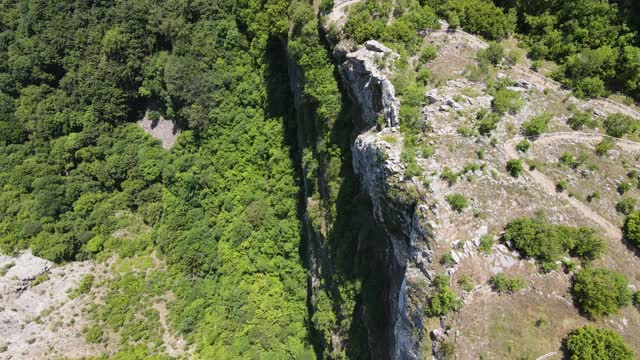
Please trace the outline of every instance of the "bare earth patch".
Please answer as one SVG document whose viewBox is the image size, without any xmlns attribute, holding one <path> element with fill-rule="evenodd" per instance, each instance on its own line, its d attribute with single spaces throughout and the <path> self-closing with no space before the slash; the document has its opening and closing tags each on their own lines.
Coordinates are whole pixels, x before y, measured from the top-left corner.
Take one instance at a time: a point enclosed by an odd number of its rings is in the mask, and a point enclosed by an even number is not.
<svg viewBox="0 0 640 360">
<path fill-rule="evenodd" d="M 164 119 L 161 115 L 158 120 L 150 120 L 148 117 L 149 113 L 147 112 L 142 120 L 138 121 L 137 124 L 148 134 L 162 142 L 162 147 L 165 149 L 169 149 L 174 146 L 177 138 L 181 131 L 173 120 Z"/>
</svg>

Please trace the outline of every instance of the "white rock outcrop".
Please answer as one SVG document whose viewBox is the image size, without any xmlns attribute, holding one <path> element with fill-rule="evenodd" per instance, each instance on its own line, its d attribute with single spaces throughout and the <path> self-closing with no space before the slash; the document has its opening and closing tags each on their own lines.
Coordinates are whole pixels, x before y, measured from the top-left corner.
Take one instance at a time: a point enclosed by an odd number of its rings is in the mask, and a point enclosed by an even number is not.
<svg viewBox="0 0 640 360">
<path fill-rule="evenodd" d="M 385 72 L 386 67 L 388 62 L 398 59 L 399 55 L 384 45 L 376 41 L 371 40 L 366 42 L 355 51 L 346 55 L 346 60 L 340 67 L 342 76 L 349 88 L 349 92 L 359 106 L 363 121 L 367 127 L 375 126 L 379 116 L 383 116 L 387 126 L 394 127 L 399 126 L 399 111 L 400 103 L 396 96 L 394 87 Z"/>
</svg>

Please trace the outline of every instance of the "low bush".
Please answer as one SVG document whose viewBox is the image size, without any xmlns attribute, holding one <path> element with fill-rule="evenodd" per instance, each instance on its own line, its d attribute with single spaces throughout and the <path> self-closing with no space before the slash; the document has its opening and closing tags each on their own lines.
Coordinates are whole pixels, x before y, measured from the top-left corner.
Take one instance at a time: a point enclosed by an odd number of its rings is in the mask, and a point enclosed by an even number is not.
<svg viewBox="0 0 640 360">
<path fill-rule="evenodd" d="M 555 187 L 557 192 L 563 192 L 567 190 L 568 186 L 568 182 L 565 180 L 561 180 L 557 182 Z"/>
<path fill-rule="evenodd" d="M 590 128 L 594 128 L 596 125 L 596 121 L 594 121 L 590 112 L 580 111 L 573 114 L 572 117 L 567 120 L 568 125 L 574 130 L 579 130 L 585 127 Z"/>
<path fill-rule="evenodd" d="M 457 181 L 459 174 L 453 171 L 449 168 L 445 167 L 442 172 L 440 176 L 440 178 L 447 181 L 449 185 L 450 186 L 454 185 Z"/>
<path fill-rule="evenodd" d="M 617 192 L 621 195 L 623 195 L 630 190 L 631 190 L 632 186 L 629 182 L 623 182 L 617 185 Z"/>
<path fill-rule="evenodd" d="M 586 227 L 572 227 L 547 223 L 543 216 L 540 214 L 535 217 L 529 218 L 518 218 L 507 224 L 503 237 L 505 241 L 510 242 L 514 248 L 526 257 L 534 258 L 543 263 L 557 261 L 567 254 L 589 261 L 596 259 L 601 255 L 605 248 L 603 240 L 596 235 L 593 229 Z"/>
<path fill-rule="evenodd" d="M 455 261 L 451 253 L 451 252 L 444 254 L 440 259 L 440 264 L 446 267 L 452 267 L 454 264 L 455 266 Z"/>
<path fill-rule="evenodd" d="M 559 159 L 559 163 L 564 166 L 571 167 L 569 168 L 575 169 L 582 165 L 583 164 L 588 160 L 588 154 L 584 153 L 584 152 L 580 154 L 577 159 L 573 154 L 572 154 L 568 151 L 567 151 L 563 153 L 563 154 Z"/>
<path fill-rule="evenodd" d="M 493 246 L 495 242 L 492 234 L 489 233 L 484 235 L 480 238 L 480 243 L 478 247 L 478 250 L 483 253 L 488 254 L 492 253 Z"/>
<path fill-rule="evenodd" d="M 500 120 L 500 116 L 496 113 L 484 113 L 478 112 L 477 117 L 477 121 L 476 125 L 478 132 L 482 135 L 487 135 L 497 128 L 497 126 Z"/>
<path fill-rule="evenodd" d="M 497 292 L 501 294 L 507 293 L 510 294 L 520 290 L 524 287 L 524 281 L 519 278 L 510 278 L 505 276 L 502 272 L 491 277 L 490 282 L 493 289 Z"/>
<path fill-rule="evenodd" d="M 604 316 L 616 313 L 620 308 L 629 304 L 631 297 L 628 288 L 628 282 L 626 277 L 622 274 L 606 269 L 603 268 L 599 269 L 586 269 L 579 272 L 574 276 L 573 283 L 571 291 L 574 296 L 577 305 L 582 313 L 588 317 L 594 319 L 598 319 Z"/>
<path fill-rule="evenodd" d="M 524 139 L 523 140 L 519 142 L 516 146 L 516 149 L 521 152 L 527 152 L 531 145 L 531 144 L 528 140 Z"/>
<path fill-rule="evenodd" d="M 85 336 L 87 343 L 94 344 L 100 343 L 104 341 L 104 336 L 103 331 L 100 327 L 96 326 L 92 326 L 94 327 L 89 328 Z"/>
<path fill-rule="evenodd" d="M 468 207 L 468 201 L 466 197 L 464 195 L 455 193 L 457 194 L 451 194 L 446 196 L 446 201 L 448 202 L 452 209 L 458 212 L 463 212 L 461 211 Z"/>
<path fill-rule="evenodd" d="M 500 89 L 495 93 L 494 98 L 492 102 L 492 107 L 494 112 L 501 115 L 505 114 L 508 112 L 514 114 L 525 104 L 521 97 L 520 93 L 511 90 L 505 89 Z"/>
<path fill-rule="evenodd" d="M 334 0 L 322 0 L 320 3 L 320 7 L 319 7 L 322 12 L 327 13 L 331 11 L 333 9 L 334 5 Z"/>
<path fill-rule="evenodd" d="M 625 221 L 623 228 L 623 232 L 626 240 L 630 241 L 632 243 L 636 246 L 640 248 L 640 210 L 635 210 L 628 215 Z"/>
<path fill-rule="evenodd" d="M 512 176 L 517 178 L 519 176 L 523 173 L 524 169 L 521 160 L 513 159 L 512 159 L 507 162 L 506 169 L 509 173 Z"/>
<path fill-rule="evenodd" d="M 637 121 L 630 117 L 622 114 L 612 114 L 605 119 L 604 124 L 605 131 L 607 135 L 619 138 L 625 135 L 636 131 L 638 127 Z"/>
<path fill-rule="evenodd" d="M 424 314 L 430 317 L 443 316 L 447 314 L 450 311 L 459 309 L 461 303 L 449 285 L 449 278 L 444 275 L 437 275 L 432 283 L 433 289 L 433 294 L 427 301 L 426 306 L 423 310 Z"/>
<path fill-rule="evenodd" d="M 636 200 L 630 197 L 626 197 L 622 199 L 616 205 L 616 211 L 625 215 L 629 215 L 634 209 L 636 205 Z"/>
<path fill-rule="evenodd" d="M 542 134 L 547 131 L 549 123 L 552 117 L 552 113 L 543 113 L 533 117 L 529 120 L 523 123 L 523 134 L 526 136 L 538 136 Z"/>
<path fill-rule="evenodd" d="M 634 359 L 634 353 L 619 334 L 612 330 L 603 328 L 598 328 L 588 325 L 571 332 L 564 341 L 564 347 L 566 351 L 566 358 L 572 360 L 594 359 L 605 360 L 630 360 Z"/>
<path fill-rule="evenodd" d="M 468 292 L 472 290 L 474 286 L 473 283 L 472 279 L 467 275 L 462 275 L 458 281 L 457 283 L 459 284 L 462 289 L 463 290 Z"/>
<path fill-rule="evenodd" d="M 605 138 L 597 144 L 595 148 L 595 151 L 598 156 L 605 156 L 608 152 L 609 151 L 615 148 L 615 143 L 613 139 L 607 138 Z"/>
<path fill-rule="evenodd" d="M 424 64 L 436 58 L 438 53 L 437 48 L 432 45 L 428 45 L 422 52 L 420 56 L 420 62 Z"/>
<path fill-rule="evenodd" d="M 491 42 L 488 48 L 482 49 L 478 52 L 478 61 L 481 63 L 488 64 L 497 65 L 501 62 L 504 55 L 504 48 L 500 44 L 495 42 Z"/>
</svg>

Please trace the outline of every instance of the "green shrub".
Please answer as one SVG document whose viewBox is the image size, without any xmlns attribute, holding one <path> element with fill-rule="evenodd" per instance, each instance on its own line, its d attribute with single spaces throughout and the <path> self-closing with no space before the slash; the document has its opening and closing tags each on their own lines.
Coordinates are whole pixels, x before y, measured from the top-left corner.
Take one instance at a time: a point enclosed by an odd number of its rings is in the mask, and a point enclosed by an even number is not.
<svg viewBox="0 0 640 360">
<path fill-rule="evenodd" d="M 78 286 L 75 290 L 70 293 L 69 298 L 73 299 L 83 294 L 84 294 L 88 293 L 91 289 L 93 284 L 94 279 L 93 275 L 89 274 L 83 276 Z"/>
<path fill-rule="evenodd" d="M 512 159 L 507 161 L 506 169 L 509 173 L 512 176 L 517 178 L 519 176 L 523 173 L 524 169 L 521 160 L 516 159 Z"/>
<path fill-rule="evenodd" d="M 475 131 L 472 129 L 466 126 L 462 126 L 458 128 L 457 127 L 457 132 L 464 137 L 471 137 L 475 135 L 476 135 Z"/>
<path fill-rule="evenodd" d="M 596 126 L 596 122 L 594 121 L 590 112 L 580 111 L 573 114 L 572 117 L 567 120 L 568 125 L 574 130 L 579 130 L 584 127 L 593 128 Z"/>
<path fill-rule="evenodd" d="M 495 65 L 499 64 L 504 56 L 504 48 L 500 44 L 495 42 L 491 42 L 488 48 L 479 50 L 478 55 L 478 62 L 483 63 Z"/>
<path fill-rule="evenodd" d="M 526 136 L 538 136 L 542 134 L 547 131 L 549 123 L 552 117 L 552 113 L 543 113 L 533 117 L 529 120 L 523 123 L 523 134 Z"/>
<path fill-rule="evenodd" d="M 598 328 L 588 325 L 571 332 L 564 341 L 564 347 L 566 350 L 566 358 L 570 360 L 598 359 L 601 360 L 630 360 L 634 359 L 634 353 L 619 334 L 612 330 L 603 328 Z"/>
<path fill-rule="evenodd" d="M 597 97 L 605 95 L 606 92 L 603 80 L 597 77 L 588 77 L 583 79 L 582 79 L 575 83 L 576 91 L 577 96 L 582 97 L 586 96 L 593 97 Z"/>
<path fill-rule="evenodd" d="M 570 260 L 567 260 L 563 259 L 562 262 L 562 264 L 564 268 L 564 272 L 568 274 L 576 271 L 577 267 L 576 263 Z"/>
<path fill-rule="evenodd" d="M 446 267 L 451 267 L 455 265 L 455 261 L 451 253 L 452 252 L 449 252 L 445 254 L 440 258 L 440 264 Z"/>
<path fill-rule="evenodd" d="M 531 144 L 527 139 L 523 139 L 516 145 L 516 149 L 519 151 L 524 153 L 527 152 L 531 145 Z"/>
<path fill-rule="evenodd" d="M 492 102 L 492 108 L 495 113 L 502 115 L 508 112 L 514 114 L 525 104 L 521 97 L 520 93 L 511 90 L 505 89 L 500 89 L 495 93 L 494 98 Z"/>
<path fill-rule="evenodd" d="M 623 228 L 624 235 L 626 240 L 630 241 L 632 243 L 636 246 L 640 248 L 640 210 L 635 210 L 626 217 L 625 222 Z"/>
<path fill-rule="evenodd" d="M 427 68 L 423 68 L 418 71 L 418 72 L 416 76 L 416 80 L 422 84 L 424 86 L 426 86 L 433 78 L 433 74 L 431 70 Z"/>
<path fill-rule="evenodd" d="M 446 196 L 446 201 L 448 202 L 452 209 L 458 212 L 463 212 L 461 211 L 468 207 L 468 201 L 466 197 L 464 195 L 455 193 L 457 194 L 451 194 Z"/>
<path fill-rule="evenodd" d="M 563 154 L 559 159 L 560 164 L 564 165 L 568 167 L 573 167 L 573 166 L 576 161 L 576 160 L 572 154 L 568 151 L 567 151 L 563 153 Z"/>
<path fill-rule="evenodd" d="M 596 236 L 595 230 L 587 227 L 577 227 L 579 228 L 565 229 L 562 231 L 565 236 L 563 247 L 568 251 L 571 256 L 577 257 L 583 260 L 590 261 L 597 259 L 600 255 L 604 253 L 606 246 L 605 242 L 600 238 Z"/>
<path fill-rule="evenodd" d="M 616 187 L 618 193 L 621 195 L 623 195 L 630 190 L 631 190 L 632 186 L 629 182 L 623 182 L 619 184 L 618 183 L 617 189 Z"/>
<path fill-rule="evenodd" d="M 596 236 L 593 229 L 585 227 L 579 227 L 575 228 L 561 225 L 548 224 L 542 215 L 531 218 L 518 218 L 508 223 L 503 236 L 504 240 L 511 243 L 514 248 L 524 256 L 534 258 L 541 262 L 554 262 L 558 260 L 566 253 L 588 261 L 596 259 L 605 249 L 604 241 Z"/>
<path fill-rule="evenodd" d="M 605 269 L 585 269 L 575 274 L 571 291 L 579 308 L 583 314 L 592 319 L 598 319 L 604 316 L 616 313 L 620 308 L 629 304 L 630 300 L 630 296 L 627 278 L 622 274 Z"/>
<path fill-rule="evenodd" d="M 602 156 L 606 155 L 608 151 L 614 149 L 615 145 L 615 143 L 613 139 L 607 138 L 605 138 L 597 144 L 595 148 L 595 151 L 598 156 Z"/>
<path fill-rule="evenodd" d="M 633 295 L 632 297 L 632 301 L 635 307 L 636 306 L 639 310 L 640 308 L 640 291 L 636 291 Z"/>
<path fill-rule="evenodd" d="M 510 278 L 501 273 L 495 275 L 490 278 L 490 282 L 494 291 L 495 291 L 501 294 L 507 293 L 510 294 L 518 291 L 524 288 L 524 281 L 520 278 Z"/>
<path fill-rule="evenodd" d="M 563 192 L 567 190 L 568 186 L 568 182 L 565 180 L 561 180 L 557 182 L 555 188 L 557 192 Z"/>
<path fill-rule="evenodd" d="M 630 117 L 622 114 L 612 114 L 607 117 L 604 122 L 604 126 L 606 134 L 610 136 L 619 138 L 625 135 L 636 131 L 637 127 L 637 121 Z"/>
<path fill-rule="evenodd" d="M 493 246 L 495 242 L 493 238 L 493 234 L 489 233 L 487 233 L 480 238 L 480 243 L 478 247 L 479 251 L 485 254 L 489 254 L 493 251 Z"/>
<path fill-rule="evenodd" d="M 472 290 L 474 286 L 472 281 L 470 277 L 469 276 L 465 274 L 466 275 L 462 275 L 458 281 L 458 283 L 463 290 L 468 292 Z"/>
<path fill-rule="evenodd" d="M 540 268 L 543 273 L 549 273 L 558 269 L 558 265 L 556 262 L 550 261 L 549 262 L 545 262 L 541 264 Z"/>
<path fill-rule="evenodd" d="M 450 311 L 459 309 L 461 303 L 449 285 L 449 278 L 444 275 L 437 275 L 432 283 L 433 291 L 433 295 L 427 300 L 425 309 L 423 309 L 424 314 L 429 317 L 444 316 Z"/>
<path fill-rule="evenodd" d="M 497 128 L 497 126 L 500 120 L 500 116 L 496 113 L 483 114 L 479 112 L 477 115 L 477 121 L 476 125 L 479 133 L 482 135 L 486 135 Z"/>
<path fill-rule="evenodd" d="M 49 279 L 49 275 L 48 273 L 44 273 L 35 278 L 31 284 L 31 286 L 36 286 L 42 283 L 43 283 Z"/>
<path fill-rule="evenodd" d="M 421 148 L 421 155 L 423 158 L 427 158 L 431 157 L 435 153 L 435 149 L 431 146 L 427 145 L 423 145 Z"/>
<path fill-rule="evenodd" d="M 432 60 L 436 58 L 438 53 L 437 48 L 432 45 L 429 45 L 425 47 L 420 56 L 420 63 L 425 64 Z"/>
<path fill-rule="evenodd" d="M 447 181 L 449 185 L 450 186 L 454 185 L 457 181 L 459 174 L 455 172 L 453 172 L 450 168 L 446 167 L 445 167 L 442 172 L 440 176 L 440 178 Z"/>
<path fill-rule="evenodd" d="M 629 215 L 634 209 L 636 204 L 636 199 L 630 197 L 626 197 L 622 199 L 616 204 L 616 211 L 625 215 Z"/>
</svg>

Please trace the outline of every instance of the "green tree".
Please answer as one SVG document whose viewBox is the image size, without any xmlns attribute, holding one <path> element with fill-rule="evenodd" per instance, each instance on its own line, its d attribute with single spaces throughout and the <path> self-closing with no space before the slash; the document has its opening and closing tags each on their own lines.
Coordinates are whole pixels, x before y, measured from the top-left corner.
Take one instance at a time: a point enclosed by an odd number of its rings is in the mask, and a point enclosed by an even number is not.
<svg viewBox="0 0 640 360">
<path fill-rule="evenodd" d="M 630 360 L 634 358 L 634 353 L 619 334 L 610 329 L 598 328 L 588 325 L 571 332 L 564 341 L 567 357 L 572 360 L 585 360 L 589 359 L 614 360 Z"/>
<path fill-rule="evenodd" d="M 633 132 L 637 130 L 637 125 L 636 121 L 632 118 L 628 116 L 621 114 L 614 114 L 610 115 L 605 119 L 604 124 L 605 131 L 607 135 L 619 138 L 625 135 Z"/>
<path fill-rule="evenodd" d="M 620 308 L 629 304 L 631 296 L 628 289 L 628 281 L 624 275 L 605 269 L 586 269 L 577 273 L 574 277 L 571 291 L 581 312 L 590 318 L 598 319 L 608 315 L 616 313 Z"/>
</svg>

